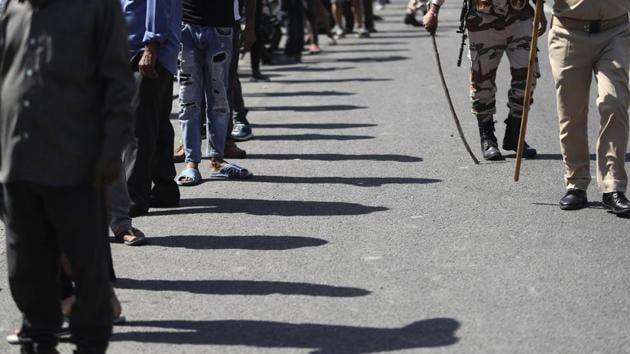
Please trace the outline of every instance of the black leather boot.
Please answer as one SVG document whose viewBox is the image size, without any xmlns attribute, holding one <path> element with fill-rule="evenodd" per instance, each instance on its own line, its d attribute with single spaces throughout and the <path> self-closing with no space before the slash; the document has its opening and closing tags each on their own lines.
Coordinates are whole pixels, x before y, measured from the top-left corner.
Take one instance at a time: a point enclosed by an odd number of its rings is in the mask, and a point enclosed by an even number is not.
<svg viewBox="0 0 630 354">
<path fill-rule="evenodd" d="M 500 161 L 505 159 L 501 154 L 500 150 L 498 149 L 497 140 L 494 134 L 494 123 L 491 119 L 484 122 L 478 119 L 478 124 L 479 128 L 481 143 L 481 149 L 484 159 L 491 161 Z"/>
<path fill-rule="evenodd" d="M 504 121 L 506 125 L 505 135 L 503 141 L 503 149 L 516 152 L 518 148 L 518 142 L 520 131 L 521 119 L 512 118 L 510 117 Z M 524 142 L 523 154 L 523 158 L 535 158 L 537 155 L 537 151 L 533 148 L 528 145 L 527 142 Z"/>
</svg>

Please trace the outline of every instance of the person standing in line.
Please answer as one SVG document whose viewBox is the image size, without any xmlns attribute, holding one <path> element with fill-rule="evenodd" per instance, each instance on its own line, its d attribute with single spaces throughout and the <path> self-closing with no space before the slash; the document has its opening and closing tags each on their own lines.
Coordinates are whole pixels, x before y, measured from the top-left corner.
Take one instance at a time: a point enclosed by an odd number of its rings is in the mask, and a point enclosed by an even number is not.
<svg viewBox="0 0 630 354">
<path fill-rule="evenodd" d="M 627 177 L 625 162 L 628 140 L 628 110 L 630 98 L 628 73 L 630 68 L 630 30 L 628 19 L 630 4 L 629 0 L 611 0 L 606 2 L 595 0 L 555 0 L 553 7 L 553 20 L 548 39 L 549 57 L 556 88 L 557 108 L 560 132 L 560 143 L 564 165 L 566 193 L 560 200 L 560 208 L 564 210 L 582 209 L 588 205 L 586 192 L 591 179 L 587 127 L 587 121 L 590 87 L 594 75 L 597 86 L 598 96 L 596 101 L 600 116 L 600 129 L 596 146 L 597 166 L 597 181 L 603 193 L 602 200 L 604 207 L 619 215 L 630 215 L 630 203 L 626 197 Z"/>
<path fill-rule="evenodd" d="M 474 0 L 469 14 L 466 20 L 466 28 L 469 40 L 469 56 L 471 60 L 471 89 L 470 94 L 473 114 L 478 121 L 481 149 L 484 159 L 494 161 L 504 159 L 498 147 L 493 116 L 496 112 L 496 73 L 504 52 L 510 63 L 511 81 L 508 93 L 508 104 L 509 112 L 506 121 L 506 128 L 502 146 L 504 150 L 513 151 L 517 150 L 526 85 L 534 10 L 528 3 L 529 0 Z M 424 27 L 430 32 L 434 32 L 437 27 L 439 9 L 445 0 L 432 0 L 430 9 L 423 18 Z M 535 158 L 537 154 L 536 150 L 525 143 L 523 153 L 524 158 Z M 547 23 L 544 13 L 538 31 L 541 36 L 545 32 Z M 540 77 L 537 62 L 535 77 Z"/>
<path fill-rule="evenodd" d="M 175 180 L 176 172 L 173 160 L 174 131 L 170 121 L 172 107 L 173 77 L 177 71 L 177 58 L 180 46 L 182 11 L 181 0 L 120 0 L 124 13 L 128 31 L 129 55 L 138 89 L 134 99 L 136 123 L 137 152 L 135 162 L 128 177 L 128 190 L 131 201 L 130 212 L 131 217 L 146 215 L 150 207 L 170 207 L 178 205 L 180 198 L 179 188 Z"/>
<path fill-rule="evenodd" d="M 62 324 L 60 289 L 61 253 L 66 256 L 73 271 L 73 279 L 77 286 L 76 297 L 70 318 L 70 329 L 78 353 L 105 353 L 112 330 L 111 290 L 108 275 L 106 195 L 110 184 L 120 175 L 122 150 L 133 138 L 133 118 L 130 102 L 134 89 L 127 54 L 126 31 L 119 0 L 7 0 L 0 18 L 0 161 L 0 181 L 3 193 L 2 216 L 5 222 L 10 293 L 23 316 L 20 332 L 33 340 L 22 344 L 22 353 L 57 353 L 55 333 Z"/>
<path fill-rule="evenodd" d="M 253 174 L 239 165 L 225 161 L 225 146 L 230 118 L 230 109 L 228 98 L 230 64 L 233 53 L 233 29 L 238 9 L 233 0 L 219 0 L 210 2 L 205 0 L 183 0 L 183 9 L 182 49 L 180 53 L 179 70 L 180 94 L 180 111 L 179 118 L 184 145 L 186 167 L 177 178 L 178 185 L 191 186 L 201 183 L 199 168 L 201 160 L 201 138 L 199 128 L 199 121 L 205 99 L 206 105 L 205 116 L 207 123 L 210 163 L 210 178 L 250 178 Z"/>
</svg>

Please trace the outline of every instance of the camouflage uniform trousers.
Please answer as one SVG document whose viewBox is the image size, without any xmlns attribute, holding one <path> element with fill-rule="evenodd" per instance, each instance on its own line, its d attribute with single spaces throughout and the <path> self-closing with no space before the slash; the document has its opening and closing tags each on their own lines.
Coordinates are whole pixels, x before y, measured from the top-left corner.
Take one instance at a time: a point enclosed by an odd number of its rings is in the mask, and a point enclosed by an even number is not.
<svg viewBox="0 0 630 354">
<path fill-rule="evenodd" d="M 415 15 L 418 10 L 422 10 L 422 12 L 426 12 L 428 4 L 427 5 L 428 0 L 410 0 L 407 7 L 407 14 Z"/>
<path fill-rule="evenodd" d="M 515 14 L 509 14 L 505 16 L 487 13 L 479 13 L 473 10 L 468 18 L 467 25 L 469 40 L 469 57 L 471 61 L 470 94 L 472 105 L 472 113 L 481 122 L 491 121 L 496 111 L 496 76 L 497 70 L 504 52 L 508 58 L 510 65 L 511 80 L 508 98 L 509 118 L 520 119 L 522 115 L 529 57 L 529 52 L 533 20 L 533 11 L 528 7 Z M 540 76 L 537 61 L 535 78 Z M 536 87 L 534 79 L 532 90 Z"/>
</svg>

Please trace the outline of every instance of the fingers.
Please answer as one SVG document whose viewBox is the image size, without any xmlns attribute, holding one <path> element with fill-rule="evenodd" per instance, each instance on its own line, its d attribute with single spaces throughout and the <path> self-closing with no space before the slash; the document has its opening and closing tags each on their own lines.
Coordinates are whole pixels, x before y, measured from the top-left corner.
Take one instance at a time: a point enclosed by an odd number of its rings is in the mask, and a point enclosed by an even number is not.
<svg viewBox="0 0 630 354">
<path fill-rule="evenodd" d="M 158 78 L 158 74 L 155 68 L 155 65 L 145 64 L 139 64 L 138 69 L 143 78 L 153 79 Z"/>
</svg>

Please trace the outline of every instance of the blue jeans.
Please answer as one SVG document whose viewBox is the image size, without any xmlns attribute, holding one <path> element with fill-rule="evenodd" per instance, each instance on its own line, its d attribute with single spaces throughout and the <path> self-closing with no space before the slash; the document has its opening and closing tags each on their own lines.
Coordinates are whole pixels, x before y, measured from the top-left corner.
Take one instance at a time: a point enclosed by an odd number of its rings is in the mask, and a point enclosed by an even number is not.
<svg viewBox="0 0 630 354">
<path fill-rule="evenodd" d="M 230 113 L 227 91 L 229 84 L 229 70 L 232 53 L 232 27 L 203 27 L 185 24 L 182 33 L 182 50 L 180 54 L 179 74 L 180 94 L 180 112 L 179 117 L 185 153 L 185 161 L 199 163 L 201 159 L 201 150 L 200 121 L 204 99 L 207 105 L 206 114 L 208 145 L 208 155 L 212 158 L 219 160 L 223 158 Z"/>
</svg>

